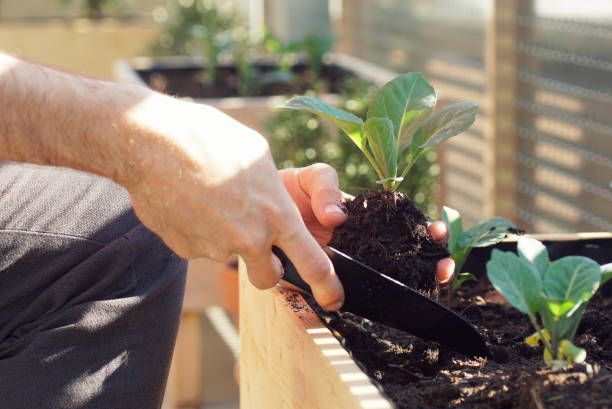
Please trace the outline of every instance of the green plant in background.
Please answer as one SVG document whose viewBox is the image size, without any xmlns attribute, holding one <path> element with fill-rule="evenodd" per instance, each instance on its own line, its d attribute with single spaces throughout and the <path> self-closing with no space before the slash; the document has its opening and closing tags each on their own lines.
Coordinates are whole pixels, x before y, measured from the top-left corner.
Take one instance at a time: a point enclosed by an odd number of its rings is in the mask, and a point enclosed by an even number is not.
<svg viewBox="0 0 612 409">
<path fill-rule="evenodd" d="M 104 17 L 106 12 L 110 10 L 122 10 L 125 6 L 123 1 L 119 0 L 58 0 L 62 5 L 66 6 L 76 2 L 76 3 L 80 3 L 81 7 L 82 13 L 85 17 L 93 19 L 100 19 Z"/>
<path fill-rule="evenodd" d="M 475 247 L 486 247 L 494 245 L 500 242 L 510 235 L 517 232 L 516 226 L 508 220 L 501 217 L 495 217 L 482 221 L 464 232 L 462 219 L 458 211 L 444 205 L 442 212 L 442 217 L 449 227 L 450 231 L 449 240 L 447 245 L 449 252 L 455 263 L 455 271 L 460 273 L 462 267 L 471 251 Z M 457 290 L 464 282 L 472 280 L 478 280 L 475 276 L 468 272 L 456 274 L 451 285 L 451 290 Z"/>
<path fill-rule="evenodd" d="M 357 194 L 359 190 L 375 188 L 376 175 L 366 158 L 354 147 L 353 142 L 334 127 L 328 125 L 319 117 L 311 113 L 292 110 L 280 110 L 266 121 L 267 133 L 273 155 L 277 160 L 277 167 L 282 168 L 306 166 L 316 162 L 326 162 L 339 171 L 340 188 L 348 192 Z M 423 156 L 422 160 L 416 163 L 412 170 L 412 177 L 406 179 L 398 190 L 412 197 L 414 202 L 430 214 L 434 213 L 436 209 L 431 200 L 439 168 L 436 162 L 436 152 L 432 150 Z M 343 81 L 339 87 L 339 107 L 358 116 L 365 116 L 370 101 L 377 91 L 376 87 L 370 83 L 356 77 L 352 77 Z M 309 90 L 308 95 L 316 95 L 315 90 Z"/>
<path fill-rule="evenodd" d="M 432 115 L 436 102 L 436 92 L 420 73 L 408 73 L 391 80 L 376 93 L 369 106 L 366 121 L 350 113 L 310 96 L 296 96 L 284 103 L 280 108 L 299 110 L 313 113 L 330 120 L 347 135 L 362 152 L 378 176 L 377 183 L 382 184 L 385 190 L 395 191 L 419 158 L 437 144 L 468 129 L 474 121 L 479 106 L 470 102 L 463 102 L 450 105 Z"/>
<path fill-rule="evenodd" d="M 285 71 L 290 72 L 293 65 L 297 62 L 300 46 L 300 42 L 287 42 L 283 41 L 268 28 L 264 28 L 263 42 L 262 41 L 265 52 L 274 59 L 280 71 Z"/>
<path fill-rule="evenodd" d="M 174 2 L 164 10 L 166 14 L 164 31 L 152 46 L 153 55 L 195 55 L 200 54 L 205 58 L 207 67 L 203 80 L 207 83 L 217 83 L 219 72 L 218 67 L 219 61 L 224 53 L 231 54 L 231 46 L 243 36 L 244 28 L 240 26 L 241 20 L 238 14 L 233 9 L 221 9 L 215 0 L 193 0 Z"/>
<path fill-rule="evenodd" d="M 263 84 L 260 78 L 260 72 L 253 62 L 255 49 L 249 38 L 248 34 L 246 30 L 235 30 L 235 40 L 232 46 L 233 50 L 233 61 L 236 68 L 239 79 L 237 86 L 238 95 L 243 96 L 249 96 L 256 95 Z"/>
<path fill-rule="evenodd" d="M 594 260 L 579 256 L 570 256 L 551 262 L 545 246 L 535 239 L 524 237 L 519 239 L 517 247 L 518 255 L 493 249 L 491 260 L 487 264 L 488 277 L 495 289 L 502 294 L 509 303 L 528 316 L 537 333 L 525 338 L 526 343 L 536 347 L 541 341 L 544 345 L 544 360 L 549 363 L 556 369 L 563 367 L 571 362 L 581 363 L 586 357 L 586 351 L 575 346 L 572 342 L 589 300 L 602 285 L 612 277 L 612 265 L 599 266 Z"/>
<path fill-rule="evenodd" d="M 328 53 L 332 51 L 335 40 L 333 36 L 329 34 L 324 34 L 322 35 L 309 35 L 300 42 L 300 48 L 305 53 L 306 61 L 314 77 L 321 77 L 324 65 L 324 58 Z"/>
<path fill-rule="evenodd" d="M 321 91 L 327 91 L 327 82 L 320 78 L 323 65 L 323 58 L 333 44 L 333 37 L 313 35 L 301 41 L 284 42 L 267 28 L 263 28 L 262 36 L 255 41 L 250 38 L 242 19 L 233 7 L 221 7 L 224 3 L 218 0 L 182 0 L 170 2 L 166 8 L 157 8 L 154 14 L 156 20 L 164 23 L 164 30 L 152 46 L 152 55 L 202 55 L 207 68 L 203 73 L 203 82 L 207 85 L 220 84 L 219 61 L 231 59 L 237 71 L 237 81 L 231 80 L 238 94 L 244 96 L 253 95 L 267 85 L 275 83 L 290 84 L 301 89 L 310 86 Z M 256 58 L 267 54 L 277 67 L 271 70 L 262 69 L 253 63 Z M 300 76 L 295 74 L 292 70 L 302 54 L 310 70 Z"/>
</svg>

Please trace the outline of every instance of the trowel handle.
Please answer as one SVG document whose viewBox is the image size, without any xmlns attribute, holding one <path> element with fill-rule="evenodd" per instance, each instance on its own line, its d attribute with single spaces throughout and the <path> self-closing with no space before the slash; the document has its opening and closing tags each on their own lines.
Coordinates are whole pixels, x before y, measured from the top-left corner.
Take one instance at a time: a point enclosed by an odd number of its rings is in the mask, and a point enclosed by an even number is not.
<svg viewBox="0 0 612 409">
<path fill-rule="evenodd" d="M 312 291 L 309 285 L 302 279 L 294 265 L 282 250 L 276 246 L 272 246 L 272 250 L 274 254 L 278 257 L 282 264 L 284 271 L 284 273 L 281 279 L 297 287 L 301 290 L 311 295 L 312 295 Z"/>
</svg>

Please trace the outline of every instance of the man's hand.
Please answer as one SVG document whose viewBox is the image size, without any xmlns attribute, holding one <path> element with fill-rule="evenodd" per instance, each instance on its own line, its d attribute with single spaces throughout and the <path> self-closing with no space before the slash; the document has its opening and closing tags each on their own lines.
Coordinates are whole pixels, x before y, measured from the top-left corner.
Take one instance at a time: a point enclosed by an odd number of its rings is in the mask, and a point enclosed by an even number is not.
<svg viewBox="0 0 612 409">
<path fill-rule="evenodd" d="M 343 289 L 328 258 L 307 228 L 296 205 L 283 185 L 272 160 L 268 145 L 263 137 L 212 107 L 179 101 L 160 95 L 154 95 L 127 114 L 127 120 L 138 132 L 139 152 L 135 154 L 139 159 L 131 176 L 122 182 L 131 194 L 134 209 L 143 223 L 158 235 L 178 254 L 186 258 L 205 257 L 220 261 L 237 252 L 246 262 L 251 282 L 260 289 L 270 288 L 279 281 L 282 271 L 280 264 L 271 251 L 273 244 L 282 249 L 293 262 L 306 282 L 311 286 L 317 302 L 326 309 L 338 309 L 343 301 Z"/>
<path fill-rule="evenodd" d="M 340 191 L 337 173 L 332 167 L 318 163 L 305 168 L 284 169 L 279 172 L 286 188 L 298 208 L 307 227 L 320 245 L 325 245 L 330 241 L 334 228 L 340 225 L 345 221 L 347 216 L 338 205 L 348 196 Z M 450 257 L 437 261 L 437 277 L 442 285 L 447 284 L 452 279 L 455 263 Z M 440 244 L 446 244 L 449 236 L 449 231 L 446 223 L 438 221 L 430 224 L 428 229 L 434 240 Z"/>
<path fill-rule="evenodd" d="M 334 172 L 320 165 L 303 170 L 295 190 L 287 183 L 295 203 L 283 185 L 273 163 L 267 143 L 262 136 L 211 107 L 177 100 L 138 86 L 100 81 L 76 76 L 40 66 L 0 53 L 0 155 L 1 159 L 75 168 L 111 178 L 127 188 L 138 216 L 146 226 L 156 233 L 178 254 L 188 258 L 203 257 L 222 260 L 233 253 L 241 254 L 248 266 L 250 279 L 258 288 L 270 288 L 280 279 L 281 267 L 271 251 L 272 244 L 278 246 L 289 256 L 313 291 L 316 299 L 323 308 L 338 309 L 343 300 L 343 289 L 333 270 L 331 263 L 318 244 L 329 240 L 332 228 L 343 222 L 344 216 L 333 206 L 341 197 Z M 307 223 L 317 240 L 308 232 Z"/>
</svg>

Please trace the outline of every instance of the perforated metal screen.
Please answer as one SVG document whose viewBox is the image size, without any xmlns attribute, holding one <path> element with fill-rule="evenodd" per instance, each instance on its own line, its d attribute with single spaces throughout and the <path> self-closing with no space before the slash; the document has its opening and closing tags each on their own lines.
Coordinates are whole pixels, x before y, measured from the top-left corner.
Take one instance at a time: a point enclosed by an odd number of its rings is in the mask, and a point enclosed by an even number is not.
<svg viewBox="0 0 612 409">
<path fill-rule="evenodd" d="M 450 141 L 443 150 L 442 202 L 460 210 L 469 225 L 491 214 L 487 190 L 496 178 L 513 177 L 512 218 L 532 232 L 612 231 L 612 1 L 606 0 L 403 0 L 343 0 L 341 18 L 336 24 L 341 50 L 385 66 L 399 72 L 422 71 L 439 90 L 442 104 L 468 99 L 480 103 L 482 112 L 472 131 Z M 496 141 L 494 120 L 500 121 L 500 113 L 494 118 L 492 114 L 495 101 L 503 100 L 506 94 L 515 101 L 509 105 L 507 118 L 512 118 L 512 132 L 515 166 L 504 175 L 504 169 L 491 169 L 496 164 L 486 156 L 497 147 L 489 145 Z M 512 29 L 497 35 L 497 42 L 514 54 L 503 62 L 491 58 L 491 54 L 492 18 L 500 18 L 513 23 Z M 503 81 L 492 87 L 494 70 L 512 75 L 511 88 L 504 88 Z M 495 4 L 503 4 L 503 9 L 493 12 Z M 491 95 L 494 89 L 504 95 Z"/>
</svg>

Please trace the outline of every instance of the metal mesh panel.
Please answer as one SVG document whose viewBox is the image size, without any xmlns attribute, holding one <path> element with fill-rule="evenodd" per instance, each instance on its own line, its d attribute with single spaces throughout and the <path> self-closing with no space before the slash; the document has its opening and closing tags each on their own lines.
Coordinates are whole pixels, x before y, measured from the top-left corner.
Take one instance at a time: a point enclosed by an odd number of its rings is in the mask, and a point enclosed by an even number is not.
<svg viewBox="0 0 612 409">
<path fill-rule="evenodd" d="M 534 1 L 532 10 L 517 17 L 518 32 L 517 51 L 518 98 L 517 102 L 518 134 L 518 215 L 522 224 L 528 224 L 536 231 L 612 231 L 612 75 L 612 5 L 609 1 L 553 2 L 549 0 Z"/>
<path fill-rule="evenodd" d="M 459 1 L 441 0 L 386 0 L 374 2 L 365 0 L 345 0 L 339 32 L 341 50 L 400 72 L 422 71 L 440 92 L 441 104 L 462 100 L 471 100 L 480 104 L 482 113 L 472 131 L 448 142 L 443 149 L 442 197 L 445 204 L 458 208 L 466 217 L 468 225 L 488 215 L 497 208 L 486 203 L 488 189 L 505 170 L 494 168 L 496 150 L 491 141 L 495 141 L 492 103 L 501 99 L 490 93 L 494 73 L 511 71 L 517 87 L 509 93 L 515 101 L 507 118 L 516 118 L 515 128 L 516 140 L 515 148 L 516 173 L 510 173 L 516 182 L 514 195 L 516 222 L 531 232 L 612 231 L 612 3 L 608 0 L 470 0 Z M 504 34 L 492 33 L 488 19 L 495 16 L 491 11 L 495 5 L 502 10 L 496 16 L 514 23 L 516 34 L 505 39 Z M 496 55 L 489 47 L 505 42 L 513 42 L 503 49 L 513 50 L 512 67 L 505 67 L 494 58 L 486 60 L 485 55 Z M 487 42 L 487 36 L 497 35 L 497 42 Z"/>
<path fill-rule="evenodd" d="M 471 100 L 480 104 L 482 108 L 480 117 L 476 125 L 470 132 L 448 142 L 444 149 L 444 164 L 441 185 L 446 187 L 443 194 L 445 203 L 460 210 L 466 219 L 466 224 L 472 224 L 482 217 L 483 205 L 483 131 L 486 120 L 485 103 L 484 40 L 485 0 L 417 0 L 413 1 L 397 0 L 377 1 L 351 0 L 344 2 L 340 35 L 340 47 L 342 51 L 379 64 L 398 72 L 418 71 L 426 75 L 439 94 L 438 106 L 465 100 Z"/>
</svg>

